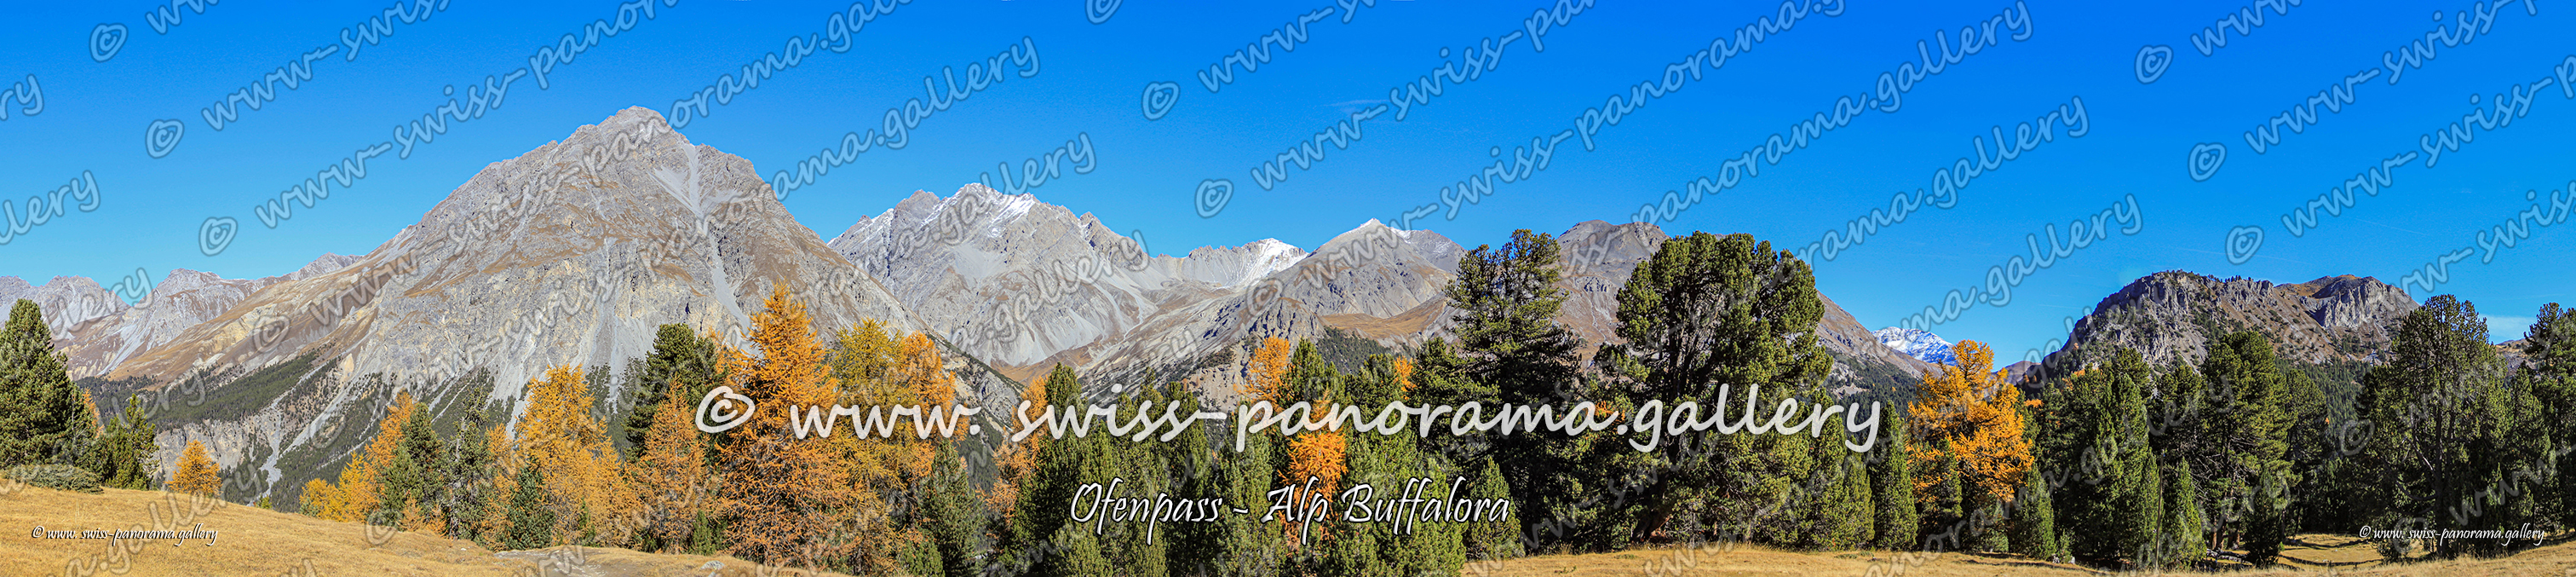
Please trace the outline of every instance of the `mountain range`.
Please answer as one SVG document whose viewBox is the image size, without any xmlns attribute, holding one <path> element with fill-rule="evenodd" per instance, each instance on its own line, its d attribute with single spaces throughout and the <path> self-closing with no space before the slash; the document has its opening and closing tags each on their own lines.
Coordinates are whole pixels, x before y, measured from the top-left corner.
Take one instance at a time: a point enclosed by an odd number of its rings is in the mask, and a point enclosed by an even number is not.
<svg viewBox="0 0 2576 577">
<path fill-rule="evenodd" d="M 164 471 L 184 439 L 204 439 L 229 476 L 284 492 L 346 459 L 398 390 L 430 404 L 441 415 L 523 395 L 522 386 L 549 365 L 618 368 L 649 352 L 658 325 L 681 322 L 736 344 L 772 288 L 784 287 L 804 302 L 821 334 L 873 317 L 895 330 L 929 332 L 955 354 L 950 367 L 984 374 L 960 382 L 960 399 L 1003 407 L 1017 402 L 1018 384 L 1060 364 L 1096 379 L 1181 379 L 1222 401 L 1245 376 L 1241 360 L 1260 337 L 1311 338 L 1357 349 L 1402 351 L 1449 333 L 1455 323 L 1442 290 L 1468 248 L 1430 230 L 1400 230 L 1371 219 L 1309 251 L 1270 238 L 1163 255 L 1089 214 L 971 183 L 944 197 L 920 191 L 826 240 L 795 221 L 747 160 L 690 142 L 650 110 L 638 106 L 521 155 L 486 165 L 421 217 L 363 256 L 324 255 L 293 274 L 257 279 L 228 279 L 175 269 L 132 307 L 86 278 L 58 277 L 41 286 L 0 276 L 0 299 L 31 298 L 43 308 L 74 374 L 102 403 L 139 391 L 188 401 L 161 414 Z M 2294 286 L 2159 272 L 2105 299 L 2049 361 L 2111 345 L 2138 347 L 2155 360 L 2195 357 L 2205 341 L 2189 328 L 2253 327 L 2275 333 L 2287 356 L 2304 361 L 2362 360 L 2386 342 L 2385 323 L 2416 306 L 2403 291 L 2368 278 L 2334 277 Z M 1579 222 L 1559 233 L 1563 321 L 1586 346 L 1616 341 L 1616 292 L 1669 235 L 1650 223 L 1614 224 Z M 1837 361 L 1830 382 L 1834 395 L 1905 394 L 1948 343 L 1931 334 L 1876 334 L 1828 298 L 1817 332 Z M 597 378 L 602 399 L 623 399 L 619 379 Z"/>
</svg>

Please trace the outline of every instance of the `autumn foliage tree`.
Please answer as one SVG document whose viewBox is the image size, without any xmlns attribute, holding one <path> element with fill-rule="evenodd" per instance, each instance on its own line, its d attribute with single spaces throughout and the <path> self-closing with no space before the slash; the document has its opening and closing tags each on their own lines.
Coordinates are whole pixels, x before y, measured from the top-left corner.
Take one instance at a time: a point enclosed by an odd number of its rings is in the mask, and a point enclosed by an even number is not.
<svg viewBox="0 0 2576 577">
<path fill-rule="evenodd" d="M 306 514 L 329 520 L 347 522 L 366 522 L 370 514 L 380 510 L 382 503 L 380 498 L 383 472 L 394 463 L 405 424 L 413 417 L 416 401 L 406 392 L 397 392 L 393 405 L 378 423 L 377 434 L 342 468 L 336 483 L 315 479 L 306 482 L 301 499 Z"/>
<path fill-rule="evenodd" d="M 687 384 L 675 380 L 665 384 L 666 393 L 652 410 L 653 418 L 636 460 L 629 469 L 632 482 L 644 507 L 639 510 L 637 547 L 646 551 L 665 552 L 697 544 L 691 541 L 698 523 L 706 512 L 706 504 L 716 486 L 709 478 L 704 437 L 692 424 L 692 401 L 684 395 Z"/>
<path fill-rule="evenodd" d="M 1920 450 L 1913 453 L 1913 468 L 1928 473 L 1915 478 L 1916 494 L 1926 496 L 1934 494 L 1933 487 L 1950 481 L 1939 476 L 1957 474 L 1963 515 L 1969 515 L 1968 536 L 1988 535 L 1987 527 L 2001 519 L 1994 518 L 1995 506 L 2012 502 L 2034 460 L 2031 444 L 2026 434 L 2020 389 L 1991 371 L 1992 349 L 1975 341 L 1961 341 L 1952 348 L 1958 362 L 1941 366 L 1939 374 L 1925 374 L 1915 402 L 1910 405 L 1914 435 L 1927 448 L 1946 445 L 1957 466 L 1955 474 L 1933 466 L 1935 450 Z"/>
<path fill-rule="evenodd" d="M 851 545 L 844 537 L 850 530 L 841 514 L 853 500 L 848 464 L 838 457 L 851 453 L 850 436 L 800 439 L 791 433 L 791 407 L 829 406 L 838 400 L 823 345 L 816 339 L 805 305 L 792 298 L 783 286 L 773 289 L 760 313 L 753 315 L 749 340 L 756 350 L 744 351 L 725 346 L 721 353 L 721 367 L 728 387 L 770 409 L 753 412 L 748 422 L 725 433 L 718 442 L 723 508 L 729 512 L 728 536 L 733 554 L 768 563 L 815 566 L 841 558 Z"/>
<path fill-rule="evenodd" d="M 1287 439 L 1286 467 L 1279 472 L 1282 486 L 1296 486 L 1303 490 L 1313 481 L 1312 490 L 1325 496 L 1337 495 L 1347 470 L 1348 430 L 1343 430 L 1304 431 Z M 1313 414 L 1331 414 L 1342 387 L 1339 371 L 1325 362 L 1311 342 L 1301 342 L 1294 350 L 1288 372 L 1269 400 L 1283 409 L 1288 405 L 1300 402 L 1312 403 Z M 1293 532 L 1298 528 L 1292 523 L 1289 528 Z"/>
<path fill-rule="evenodd" d="M 530 402 L 515 431 L 524 466 L 540 468 L 556 519 L 554 534 L 587 545 L 621 541 L 634 528 L 629 516 L 638 503 L 623 474 L 618 451 L 612 446 L 605 427 L 590 411 L 596 401 L 589 392 L 583 370 L 573 365 L 549 368 L 542 378 L 530 383 Z"/>
<path fill-rule="evenodd" d="M 214 495 L 220 488 L 221 482 L 216 464 L 209 458 L 202 443 L 196 440 L 190 440 L 185 447 L 168 487 L 172 491 L 191 494 Z"/>
</svg>

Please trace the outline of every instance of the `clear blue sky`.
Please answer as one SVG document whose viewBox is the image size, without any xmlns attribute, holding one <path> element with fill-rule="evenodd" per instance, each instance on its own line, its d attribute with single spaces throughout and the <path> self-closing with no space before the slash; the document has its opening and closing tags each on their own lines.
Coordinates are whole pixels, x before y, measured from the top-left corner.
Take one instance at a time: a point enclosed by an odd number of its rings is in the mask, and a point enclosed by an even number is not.
<svg viewBox="0 0 2576 577">
<path fill-rule="evenodd" d="M 2029 250 L 2024 238 L 2136 197 L 2145 220 L 2137 235 L 2114 234 L 2021 279 L 2008 306 L 1976 305 L 1932 329 L 1947 338 L 1990 340 L 2005 361 L 2063 334 L 2063 322 L 2139 276 L 2167 269 L 2295 282 L 2341 273 L 2398 279 L 2475 238 L 2576 177 L 2576 102 L 2547 85 L 2511 124 L 2485 130 L 2428 169 L 2423 157 L 2390 171 L 2395 183 L 2294 238 L 2281 215 L 2474 110 L 2494 111 L 2494 94 L 2548 78 L 2576 49 L 2561 6 L 2504 5 L 2485 32 L 2403 72 L 2356 83 L 2354 102 L 2257 155 L 2242 133 L 2472 8 L 2470 2 L 2305 3 L 2201 55 L 2188 38 L 2248 2 L 2129 4 L 2029 1 L 2030 37 L 2004 40 L 1910 87 L 1896 113 L 1868 112 L 1661 224 L 1669 232 L 1746 232 L 1792 249 L 1919 188 L 1971 151 L 1970 138 L 2032 120 L 2080 96 L 2090 132 L 2049 142 L 1972 180 L 1949 209 L 1924 208 L 1817 266 L 1820 287 L 1871 327 L 1894 325 Z M 818 51 L 680 129 L 693 141 L 750 159 L 768 178 L 923 94 L 922 78 L 989 58 L 1026 39 L 1040 54 L 1036 77 L 1010 77 L 918 122 L 903 149 L 873 148 L 785 200 L 801 222 L 828 237 L 919 189 L 947 195 L 997 164 L 1038 157 L 1080 134 L 1094 143 L 1097 170 L 1044 183 L 1034 194 L 1142 235 L 1160 254 L 1274 237 L 1308 249 L 1358 224 L 1438 201 L 1440 191 L 1537 138 L 1565 131 L 1584 113 L 1763 16 L 1777 17 L 1781 4 L 1601 2 L 1544 35 L 1544 53 L 1515 38 L 1491 69 L 1395 119 L 1391 111 L 1362 123 L 1361 139 L 1263 191 L 1248 172 L 1486 40 L 1520 29 L 1542 2 L 1381 1 L 1351 16 L 1328 0 L 1250 5 L 1125 1 L 1096 25 L 1078 1 L 920 1 L 885 14 L 848 39 L 846 52 Z M 0 44 L 0 83 L 37 76 L 44 108 L 32 117 L 13 101 L 0 125 L 0 194 L 17 205 L 90 171 L 102 197 L 95 212 L 71 211 L 0 246 L 0 276 L 86 275 L 108 284 L 140 267 L 156 280 L 177 267 L 242 278 L 286 273 L 324 252 L 367 252 L 478 171 L 638 104 L 660 111 L 799 37 L 826 33 L 826 17 L 847 5 L 681 0 L 554 67 L 541 90 L 532 76 L 512 83 L 503 106 L 418 146 L 409 158 L 374 157 L 365 179 L 268 229 L 250 208 L 448 101 L 441 91 L 523 68 L 541 48 L 619 10 L 614 2 L 495 3 L 459 0 L 368 45 L 316 60 L 311 79 L 214 131 L 199 111 L 393 5 L 224 2 L 156 33 L 141 1 L 11 6 Z M 1558 144 L 1549 167 L 1478 202 L 1415 222 L 1469 245 L 1500 242 L 1517 227 L 1555 233 L 1586 219 L 1620 222 L 1798 122 L 1875 89 L 1880 74 L 1918 60 L 1916 42 L 2002 15 L 2013 2 L 1850 2 L 1834 17 L 1814 13 L 1599 130 L 1589 152 L 1575 139 Z M 2576 300 L 2576 225 L 2538 227 L 2513 247 L 2467 255 L 2434 292 L 2463 294 L 2495 317 L 2528 317 L 2543 302 Z M 1210 93 L 1192 73 L 1328 5 L 1302 42 Z M 218 257 L 200 253 L 199 230 L 208 217 L 233 217 L 243 230 Z M 2208 181 L 2193 181 L 2187 162 L 2194 143 L 2226 143 L 2227 161 Z M 1233 197 L 1214 218 L 1201 218 L 1193 197 L 1203 179 L 1232 181 Z M 2224 239 L 2242 225 L 2263 225 L 2266 242 L 2243 264 L 2231 264 Z M 185 135 L 163 159 L 147 155 L 146 131 L 158 118 L 181 121 Z M 1146 120 L 1141 99 L 1153 82 L 1176 82 L 1178 101 L 1161 120 Z M 2138 82 L 2137 55 L 2148 45 L 2170 46 L 2172 62 L 2152 85 Z M 101 22 L 126 28 L 113 59 L 95 62 L 91 39 Z M 2518 336 L 2527 320 L 2503 318 L 2497 340 Z"/>
</svg>

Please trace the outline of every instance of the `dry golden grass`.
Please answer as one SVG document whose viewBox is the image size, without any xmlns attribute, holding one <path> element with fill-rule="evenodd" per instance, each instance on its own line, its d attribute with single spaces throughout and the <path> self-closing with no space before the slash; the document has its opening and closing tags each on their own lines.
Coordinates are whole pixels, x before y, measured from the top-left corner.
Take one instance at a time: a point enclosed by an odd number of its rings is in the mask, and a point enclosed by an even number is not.
<svg viewBox="0 0 2576 577">
<path fill-rule="evenodd" d="M 1705 577 L 1816 575 L 1939 577 L 1994 576 L 1998 577 L 2108 575 L 2119 573 L 2057 563 L 2047 563 L 2009 555 L 1902 553 L 1881 551 L 1797 552 L 1759 546 L 1739 545 L 1698 549 L 1643 549 L 1614 553 L 1539 556 L 1492 563 L 1470 563 L 1463 574 L 1481 577 L 1594 577 L 1642 575 Z M 2247 576 L 2272 575 L 2437 576 L 2521 576 L 2576 577 L 2576 543 L 2559 543 L 2500 558 L 2385 564 L 2368 543 L 2356 538 L 2324 535 L 2302 535 L 2285 549 L 2283 565 L 2263 570 L 2168 571 L 2161 574 Z"/>
<path fill-rule="evenodd" d="M 413 575 L 424 576 L 583 575 L 698 576 L 803 575 L 803 571 L 763 572 L 752 563 L 737 558 L 643 553 L 629 550 L 573 547 L 495 553 L 467 541 L 409 532 L 378 533 L 371 540 L 368 526 L 320 519 L 168 493 L 110 489 L 98 494 L 74 493 L 8 483 L 0 488 L 0 575 L 113 575 L 144 576 L 257 575 Z M 48 539 L 31 536 L 37 526 L 49 531 L 127 530 L 192 530 L 199 524 L 218 535 L 214 541 Z M 707 566 L 710 561 L 722 563 L 721 570 Z"/>
<path fill-rule="evenodd" d="M 379 534 L 381 544 L 371 544 L 368 527 L 159 492 L 114 490 L 88 495 L 0 482 L 0 575 L 92 575 L 171 576 L 226 575 L 535 575 L 744 576 L 772 574 L 738 558 L 644 553 L 621 549 L 563 547 L 534 551 L 494 552 L 469 542 L 415 533 Z M 1880 551 L 1802 552 L 1743 545 L 1698 549 L 1643 549 L 1614 553 L 1542 556 L 1468 565 L 1463 574 L 1482 577 L 1594 577 L 1624 575 L 1708 576 L 1867 575 L 1923 577 L 2107 575 L 2111 572 L 2000 555 L 1901 553 Z M 2265 570 L 2204 573 L 2234 576 L 2282 575 L 2433 576 L 2474 575 L 2576 577 L 2576 543 L 2558 543 L 2503 558 L 2385 564 L 2365 541 L 2344 536 L 2303 534 L 2284 550 L 2284 566 Z M 215 541 L 120 541 L 104 539 L 45 539 L 14 532 L 44 527 L 47 531 L 191 529 L 200 524 L 219 535 Z"/>
</svg>

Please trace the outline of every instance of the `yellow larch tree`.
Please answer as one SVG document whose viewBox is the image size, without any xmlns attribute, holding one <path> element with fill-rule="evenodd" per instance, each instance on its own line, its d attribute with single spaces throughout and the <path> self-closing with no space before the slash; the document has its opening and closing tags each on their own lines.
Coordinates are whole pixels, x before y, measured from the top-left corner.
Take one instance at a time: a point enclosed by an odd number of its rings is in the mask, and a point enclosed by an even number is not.
<svg viewBox="0 0 2576 577">
<path fill-rule="evenodd" d="M 1248 396 L 1247 401 L 1270 400 L 1274 405 L 1283 404 L 1284 394 L 1283 378 L 1289 369 L 1293 348 L 1293 344 L 1283 338 L 1267 337 L 1258 345 L 1247 365 L 1248 381 L 1237 391 Z"/>
<path fill-rule="evenodd" d="M 1412 377 L 1415 367 L 1414 362 L 1411 357 L 1399 356 L 1392 361 L 1396 380 L 1403 392 L 1411 392 L 1415 383 Z"/>
<path fill-rule="evenodd" d="M 482 514 L 475 533 L 490 540 L 506 534 L 511 528 L 507 513 L 512 492 L 511 482 L 521 467 L 526 466 L 527 460 L 517 449 L 517 444 L 510 436 L 507 424 L 495 423 L 482 432 L 486 453 L 494 459 L 495 471 L 493 477 L 483 482 L 491 484 L 491 490 L 483 491 Z M 487 541 L 486 546 L 495 545 Z"/>
<path fill-rule="evenodd" d="M 613 447 L 602 424 L 590 413 L 595 400 L 589 392 L 582 368 L 568 365 L 549 368 L 541 378 L 530 381 L 529 404 L 514 430 L 524 466 L 539 467 L 557 514 L 555 534 L 580 542 L 605 543 L 621 542 L 634 529 L 633 516 L 639 501 L 624 479 L 618 451 Z"/>
<path fill-rule="evenodd" d="M 1915 402 L 1910 405 L 1918 450 L 1912 453 L 1914 471 L 1930 471 L 1942 441 L 1949 441 L 1950 453 L 1962 468 L 1961 490 L 1981 491 L 1988 502 L 2009 502 L 2034 459 L 2025 429 L 2020 390 L 1991 370 L 1992 350 L 1980 342 L 1964 340 L 1954 345 L 1955 364 L 1940 365 L 1941 373 L 1924 375 Z M 1931 495 L 1931 487 L 1945 480 L 1922 474 L 1914 481 L 1918 495 Z"/>
<path fill-rule="evenodd" d="M 304 509 L 323 519 L 346 522 L 365 522 L 369 514 L 379 509 L 380 477 L 384 468 L 392 462 L 401 442 L 401 431 L 416 406 L 416 401 L 406 392 L 397 392 L 394 404 L 377 426 L 377 434 L 343 468 L 336 483 L 327 483 L 317 479 L 307 482 L 301 499 L 305 504 Z"/>
<path fill-rule="evenodd" d="M 853 526 L 852 556 L 866 572 L 896 572 L 895 553 L 918 542 L 921 536 L 896 530 L 895 505 L 888 497 L 909 498 L 903 491 L 925 475 L 931 455 L 929 443 L 914 436 L 911 419 L 893 419 L 892 407 L 921 405 L 923 401 L 911 382 L 917 361 L 906 356 L 918 353 L 907 346 L 911 343 L 875 319 L 863 319 L 858 326 L 838 330 L 830 363 L 840 404 L 888 412 L 885 418 L 896 425 L 890 437 L 871 429 L 865 439 L 837 432 L 828 445 L 841 452 L 839 459 L 846 464 L 851 492 L 845 518 Z M 862 428 L 855 421 L 850 429 Z"/>
<path fill-rule="evenodd" d="M 984 501 L 988 510 L 1001 512 L 1003 526 L 1008 526 L 1016 511 L 1020 488 L 1026 485 L 1036 467 L 1035 455 L 1048 436 L 1041 432 L 1029 436 L 1019 442 L 1002 442 L 995 448 L 993 458 L 999 474 L 991 490 L 986 493 Z M 1040 374 L 1032 379 L 1029 385 L 1023 388 L 1020 398 L 1031 404 L 1031 413 L 1042 414 L 1047 393 L 1047 374 Z M 1017 433 L 1019 417 L 1014 413 L 1002 419 L 1014 429 L 1003 434 Z M 1016 404 L 1007 410 L 1018 410 Z"/>
<path fill-rule="evenodd" d="M 821 407 L 825 410 L 838 399 L 822 345 L 816 339 L 805 307 L 780 286 L 766 299 L 764 310 L 753 316 L 748 342 L 757 350 L 749 352 L 722 345 L 720 355 L 728 386 L 758 404 L 748 423 L 724 433 L 718 442 L 724 484 L 721 495 L 730 520 L 726 533 L 733 554 L 773 565 L 808 565 L 839 558 L 850 547 L 845 512 L 853 499 L 848 464 L 842 460 L 852 436 L 798 439 L 790 433 L 790 407 Z"/>
<path fill-rule="evenodd" d="M 634 485 L 644 506 L 639 512 L 639 531 L 650 536 L 660 552 L 676 551 L 690 539 L 694 521 L 703 512 L 715 486 L 709 479 L 702 432 L 695 430 L 692 420 L 693 400 L 688 398 L 679 381 L 664 385 L 670 389 L 657 409 L 644 446 L 631 470 Z"/>
<path fill-rule="evenodd" d="M 177 464 L 178 468 L 167 486 L 170 491 L 191 494 L 214 495 L 220 489 L 221 483 L 218 467 L 209 457 L 202 443 L 197 440 L 189 440 Z"/>
<path fill-rule="evenodd" d="M 1280 484 L 1305 489 L 1309 480 L 1314 479 L 1314 495 L 1330 498 L 1337 496 L 1348 469 L 1349 429 L 1339 430 L 1307 430 L 1288 438 L 1286 443 L 1287 467 L 1279 472 Z M 1337 370 L 1323 359 L 1311 344 L 1297 346 L 1284 364 L 1286 370 L 1268 371 L 1269 365 L 1256 367 L 1255 374 L 1263 379 L 1269 391 L 1268 400 L 1283 408 L 1298 402 L 1311 402 L 1312 417 L 1301 419 L 1322 422 L 1334 409 L 1335 391 L 1339 390 Z M 1265 363 L 1286 340 L 1273 338 L 1265 341 L 1261 354 L 1255 357 L 1256 364 Z M 1285 525 L 1289 533 L 1299 533 L 1302 529 L 1297 522 Z"/>
</svg>

